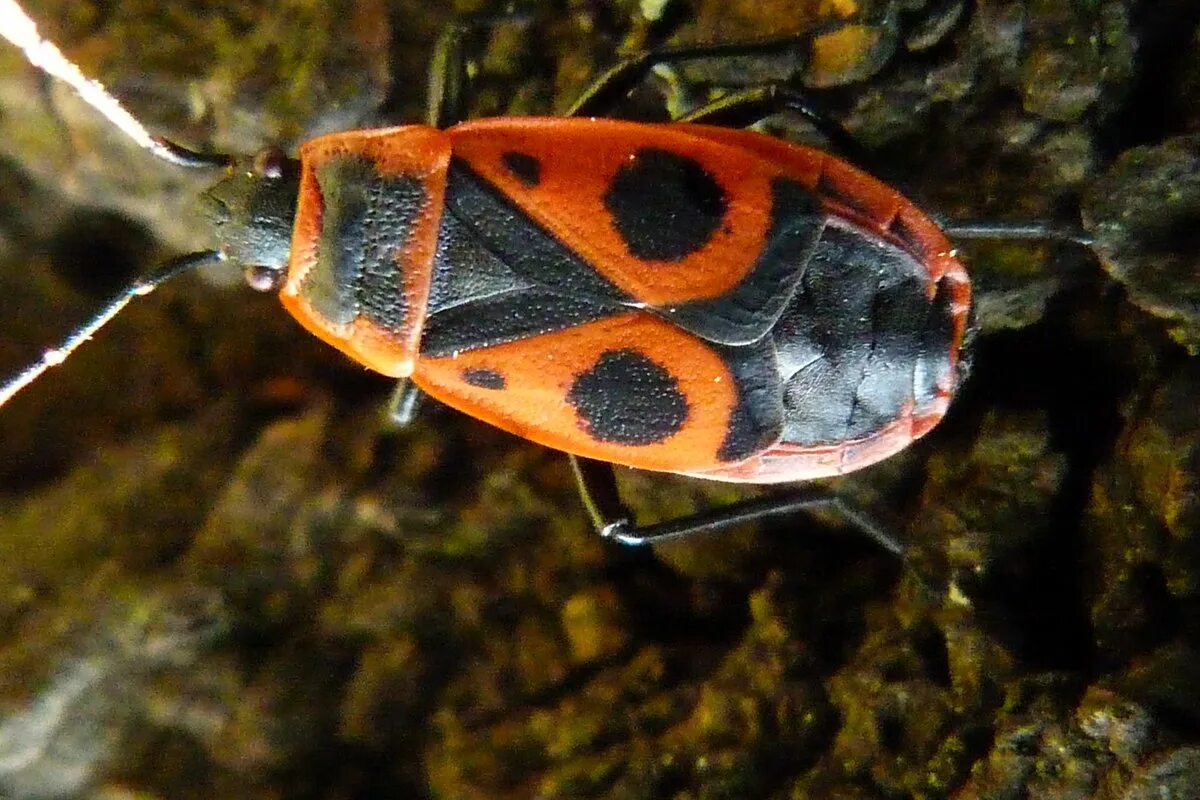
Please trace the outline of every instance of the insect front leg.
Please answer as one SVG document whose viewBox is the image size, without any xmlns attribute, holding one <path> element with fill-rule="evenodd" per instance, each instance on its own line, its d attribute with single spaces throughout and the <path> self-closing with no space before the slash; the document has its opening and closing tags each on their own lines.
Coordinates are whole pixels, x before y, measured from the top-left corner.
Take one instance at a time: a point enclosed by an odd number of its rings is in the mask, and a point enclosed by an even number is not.
<svg viewBox="0 0 1200 800">
<path fill-rule="evenodd" d="M 514 12 L 507 14 L 457 19 L 447 24 L 435 43 L 429 66 L 426 117 L 427 124 L 440 129 L 447 128 L 467 120 L 469 115 L 471 80 L 469 67 L 472 36 L 479 32 L 504 23 L 523 23 L 533 18 L 528 12 Z"/>
<path fill-rule="evenodd" d="M 433 127 L 446 128 L 463 121 L 467 116 L 467 93 L 469 82 L 466 41 L 472 30 L 471 26 L 458 20 L 447 25 L 436 41 L 429 66 L 427 102 L 427 123 Z"/>
</svg>

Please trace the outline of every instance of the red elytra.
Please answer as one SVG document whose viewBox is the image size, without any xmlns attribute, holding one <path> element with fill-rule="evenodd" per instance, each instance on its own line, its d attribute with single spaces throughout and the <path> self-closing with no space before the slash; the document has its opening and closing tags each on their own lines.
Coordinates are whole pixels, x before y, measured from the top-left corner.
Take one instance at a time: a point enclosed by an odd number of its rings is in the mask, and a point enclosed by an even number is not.
<svg viewBox="0 0 1200 800">
<path fill-rule="evenodd" d="M 938 226 L 895 190 L 826 153 L 752 132 L 683 123 L 649 124 L 594 119 L 504 118 L 469 122 L 443 130 L 422 126 L 340 133 L 312 140 L 300 147 L 298 199 L 281 300 L 304 327 L 367 367 L 393 377 L 407 377 L 434 398 L 524 438 L 573 454 L 628 466 L 726 481 L 772 483 L 841 475 L 884 459 L 929 431 L 942 418 L 958 382 L 970 300 L 970 281 Z"/>
</svg>

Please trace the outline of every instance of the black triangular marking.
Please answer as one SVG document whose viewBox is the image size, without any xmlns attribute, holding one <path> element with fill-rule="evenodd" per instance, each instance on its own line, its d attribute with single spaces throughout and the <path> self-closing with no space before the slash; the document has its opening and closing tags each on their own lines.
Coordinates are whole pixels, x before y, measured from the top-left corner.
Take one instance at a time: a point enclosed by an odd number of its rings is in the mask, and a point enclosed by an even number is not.
<svg viewBox="0 0 1200 800">
<path fill-rule="evenodd" d="M 518 276 L 550 291 L 578 300 L 586 300 L 609 305 L 633 305 L 633 300 L 608 281 L 582 258 L 552 236 L 495 188 L 488 184 L 459 159 L 451 159 L 446 197 L 446 208 L 471 232 L 481 245 L 497 257 Z"/>
<path fill-rule="evenodd" d="M 514 273 L 510 267 L 484 246 L 468 227 L 457 218 L 451 210 L 443 213 L 439 230 L 428 301 L 428 314 L 435 315 L 458 305 L 469 304 L 493 296 L 533 288 L 532 282 Z"/>
<path fill-rule="evenodd" d="M 427 358 L 438 358 L 542 335 L 612 316 L 622 310 L 584 300 L 577 300 L 536 288 L 528 288 L 494 295 L 451 307 L 427 318 L 421 342 L 420 355 Z"/>
</svg>

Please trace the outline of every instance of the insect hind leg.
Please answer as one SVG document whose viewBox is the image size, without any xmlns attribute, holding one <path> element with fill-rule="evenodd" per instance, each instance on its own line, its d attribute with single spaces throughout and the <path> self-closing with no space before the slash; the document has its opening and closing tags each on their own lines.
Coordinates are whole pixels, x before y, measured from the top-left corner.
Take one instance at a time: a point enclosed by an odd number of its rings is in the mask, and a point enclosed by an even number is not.
<svg viewBox="0 0 1200 800">
<path fill-rule="evenodd" d="M 738 90 L 722 96 L 679 117 L 675 121 L 735 128 L 749 127 L 774 114 L 789 111 L 800 115 L 828 140 L 830 145 L 843 156 L 859 164 L 870 163 L 870 155 L 846 128 L 833 118 L 808 94 L 777 83 L 772 83 Z"/>
<path fill-rule="evenodd" d="M 628 545 L 655 544 L 722 530 L 740 524 L 807 512 L 832 511 L 838 514 L 849 526 L 893 555 L 904 557 L 905 546 L 881 523 L 828 490 L 811 486 L 799 487 L 785 493 L 750 499 L 729 505 L 649 525 L 638 525 L 621 501 L 611 465 L 574 456 L 570 457 L 581 499 L 600 536 Z"/>
<path fill-rule="evenodd" d="M 602 116 L 609 115 L 633 89 L 643 82 L 653 67 L 696 60 L 784 54 L 797 51 L 809 43 L 811 33 L 804 33 L 751 41 L 672 46 L 647 49 L 625 57 L 596 78 L 580 95 L 563 115 L 570 117 Z"/>
</svg>

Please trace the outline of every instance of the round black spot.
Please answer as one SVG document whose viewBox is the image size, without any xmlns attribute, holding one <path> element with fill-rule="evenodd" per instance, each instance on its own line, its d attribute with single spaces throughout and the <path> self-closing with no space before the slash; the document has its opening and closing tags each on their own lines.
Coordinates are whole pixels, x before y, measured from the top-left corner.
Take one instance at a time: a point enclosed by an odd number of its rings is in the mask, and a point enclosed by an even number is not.
<svg viewBox="0 0 1200 800">
<path fill-rule="evenodd" d="M 666 440 L 681 429 L 688 416 L 688 406 L 675 378 L 665 369 L 635 349 L 605 351 L 593 367 L 576 378 L 565 399 L 577 410 L 581 428 L 596 440 L 625 445 L 648 445 Z"/>
<path fill-rule="evenodd" d="M 541 176 L 541 164 L 537 158 L 529 154 L 517 151 L 508 151 L 503 153 L 501 157 L 504 167 L 513 175 L 527 188 L 533 188 L 539 184 Z"/>
<path fill-rule="evenodd" d="M 619 169 L 603 199 L 616 229 L 623 239 L 630 253 L 644 260 L 679 261 L 702 249 L 721 227 L 728 208 L 728 198 L 715 178 L 693 159 L 665 150 L 648 148 L 637 151 L 629 162 Z"/>
<path fill-rule="evenodd" d="M 476 387 L 494 390 L 500 390 L 506 388 L 506 379 L 501 373 L 491 369 L 483 368 L 468 368 L 462 371 L 462 377 L 465 382 Z"/>
</svg>

